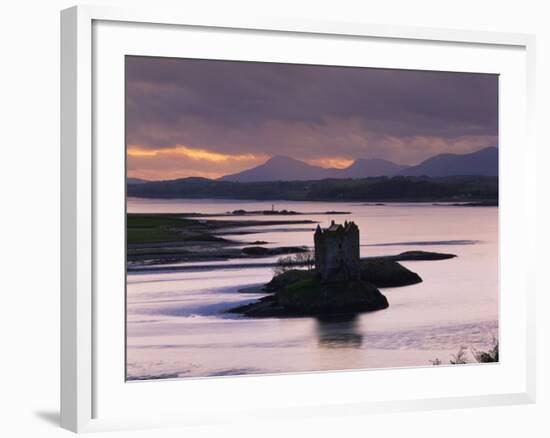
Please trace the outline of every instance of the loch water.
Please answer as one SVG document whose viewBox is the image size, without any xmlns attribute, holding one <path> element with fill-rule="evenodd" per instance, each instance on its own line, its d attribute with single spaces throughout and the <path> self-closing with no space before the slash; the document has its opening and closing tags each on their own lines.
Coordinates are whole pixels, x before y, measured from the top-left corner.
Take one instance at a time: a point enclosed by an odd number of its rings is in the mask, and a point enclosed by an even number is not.
<svg viewBox="0 0 550 438">
<path fill-rule="evenodd" d="M 401 263 L 420 275 L 424 282 L 406 287 L 381 289 L 391 303 L 388 309 L 345 318 L 247 318 L 223 312 L 228 308 L 256 300 L 264 295 L 238 293 L 239 289 L 266 283 L 273 275 L 273 268 L 246 266 L 259 260 L 238 260 L 192 264 L 183 272 L 166 266 L 161 272 L 154 271 L 128 272 L 127 279 L 127 375 L 129 380 L 146 379 L 199 377 L 398 367 L 432 366 L 430 361 L 437 358 L 446 363 L 460 347 L 481 349 L 490 347 L 498 335 L 498 208 L 404 203 L 369 205 L 358 203 L 294 202 L 286 201 L 166 200 L 128 198 L 128 212 L 197 213 L 217 214 L 240 209 L 250 210 L 285 209 L 308 213 L 301 216 L 285 216 L 280 219 L 310 219 L 326 227 L 332 218 L 338 222 L 354 220 L 360 228 L 361 256 L 391 255 L 411 250 L 435 251 L 456 254 L 456 258 L 437 261 L 412 261 Z M 258 240 L 270 242 L 266 246 L 313 245 L 314 224 L 257 227 L 254 234 L 239 234 L 223 236 L 246 243 Z M 319 214 L 334 210 L 350 212 L 344 215 Z M 248 216 L 244 219 L 266 220 L 266 216 Z"/>
</svg>

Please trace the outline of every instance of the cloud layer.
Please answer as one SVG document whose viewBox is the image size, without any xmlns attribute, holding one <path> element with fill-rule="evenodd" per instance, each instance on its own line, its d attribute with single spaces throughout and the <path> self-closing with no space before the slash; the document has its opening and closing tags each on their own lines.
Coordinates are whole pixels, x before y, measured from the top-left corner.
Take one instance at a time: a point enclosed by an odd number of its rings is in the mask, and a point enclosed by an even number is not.
<svg viewBox="0 0 550 438">
<path fill-rule="evenodd" d="M 358 157 L 382 158 L 405 164 L 415 164 L 432 155 L 443 152 L 463 153 L 498 144 L 498 77 L 494 75 L 262 63 L 139 57 L 126 57 L 128 171 L 130 176 L 163 179 L 195 175 L 214 177 L 251 167 L 274 155 L 287 155 L 314 163 L 343 164 Z"/>
</svg>

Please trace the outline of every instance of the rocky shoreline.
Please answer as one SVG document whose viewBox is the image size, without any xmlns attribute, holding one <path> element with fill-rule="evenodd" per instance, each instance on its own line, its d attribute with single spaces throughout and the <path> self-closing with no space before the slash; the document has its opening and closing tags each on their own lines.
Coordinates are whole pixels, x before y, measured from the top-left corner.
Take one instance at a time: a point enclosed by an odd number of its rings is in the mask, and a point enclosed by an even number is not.
<svg viewBox="0 0 550 438">
<path fill-rule="evenodd" d="M 265 257 L 304 252 L 307 248 L 299 246 L 267 248 L 263 246 L 269 242 L 259 241 L 243 246 L 243 242 L 223 237 L 229 234 L 234 235 L 243 235 L 259 233 L 258 228 L 277 225 L 282 226 L 309 225 L 311 230 L 316 223 L 312 220 L 268 219 L 264 220 L 250 219 L 226 219 L 222 220 L 208 219 L 209 215 L 203 215 L 198 213 L 178 214 L 131 214 L 127 214 L 127 262 L 130 269 L 142 266 L 158 265 L 171 263 L 192 262 L 223 261 L 233 259 Z M 297 230 L 288 226 L 288 231 Z M 284 227 L 278 231 L 285 231 Z"/>
<path fill-rule="evenodd" d="M 206 215 L 198 213 L 171 214 L 138 214 L 128 213 L 127 218 L 127 262 L 129 271 L 138 270 L 142 267 L 188 262 L 216 262 L 237 259 L 253 259 L 306 252 L 309 248 L 301 246 L 265 247 L 270 242 L 258 241 L 247 244 L 237 240 L 229 239 L 225 235 L 247 235 L 261 232 L 260 228 L 275 225 L 290 226 L 287 231 L 296 231 L 296 225 L 308 225 L 307 230 L 313 230 L 316 222 L 311 220 L 269 219 L 262 220 L 254 219 L 237 219 L 217 220 L 208 218 L 218 215 Z M 415 260 L 436 260 L 453 257 L 453 255 L 415 251 L 409 251 L 395 256 L 387 256 L 386 259 L 398 261 Z M 305 213 L 284 210 L 277 211 L 277 215 L 300 215 Z M 325 212 L 329 214 L 344 214 L 347 212 Z M 256 213 L 243 210 L 245 216 Z M 235 216 L 232 212 L 227 216 Z M 241 210 L 236 210 L 239 216 Z M 283 227 L 280 231 L 286 231 Z"/>
<path fill-rule="evenodd" d="M 393 260 L 378 258 L 361 261 L 360 279 L 351 281 L 329 282 L 322 282 L 314 270 L 306 270 L 292 269 L 273 277 L 271 281 L 260 288 L 251 288 L 239 291 L 243 293 L 262 292 L 269 294 L 255 302 L 228 309 L 226 313 L 239 314 L 246 317 L 293 317 L 359 313 L 385 309 L 389 306 L 387 299 L 378 288 L 407 286 L 421 282 L 421 277 Z"/>
</svg>

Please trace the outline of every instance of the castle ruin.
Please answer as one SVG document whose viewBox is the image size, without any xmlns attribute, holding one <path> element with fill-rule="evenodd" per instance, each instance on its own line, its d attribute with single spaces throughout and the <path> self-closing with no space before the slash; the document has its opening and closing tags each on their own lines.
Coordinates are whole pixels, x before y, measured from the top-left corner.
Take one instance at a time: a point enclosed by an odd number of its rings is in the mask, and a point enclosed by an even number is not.
<svg viewBox="0 0 550 438">
<path fill-rule="evenodd" d="M 360 280 L 360 260 L 359 229 L 354 222 L 346 222 L 342 225 L 331 221 L 330 227 L 323 229 L 318 225 L 314 235 L 315 253 L 315 268 L 322 281 L 339 281 Z"/>
</svg>

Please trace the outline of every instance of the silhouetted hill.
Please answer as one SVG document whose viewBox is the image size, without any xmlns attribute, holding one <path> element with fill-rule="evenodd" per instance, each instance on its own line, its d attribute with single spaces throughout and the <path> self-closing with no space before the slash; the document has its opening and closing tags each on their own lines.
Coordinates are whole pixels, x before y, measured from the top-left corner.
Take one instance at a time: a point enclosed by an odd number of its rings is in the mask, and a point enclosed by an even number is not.
<svg viewBox="0 0 550 438">
<path fill-rule="evenodd" d="M 138 178 L 134 178 L 130 177 L 131 178 L 127 178 L 126 182 L 128 183 L 126 184 L 141 184 L 149 182 L 149 181 L 142 179 Z"/>
<path fill-rule="evenodd" d="M 343 178 L 363 178 L 368 177 L 391 176 L 408 167 L 404 165 L 400 165 L 390 161 L 381 159 L 358 159 L 350 166 L 340 171 Z"/>
<path fill-rule="evenodd" d="M 341 169 L 316 166 L 285 156 L 275 156 L 259 166 L 234 174 L 221 177 L 220 181 L 248 182 L 277 181 L 309 181 L 327 179 L 343 179 L 401 175 L 406 176 L 452 176 L 467 175 L 498 176 L 498 149 L 494 147 L 489 147 L 469 154 L 453 154 L 447 153 L 434 156 L 414 166 L 403 166 L 387 160 L 377 159 L 358 159 L 347 168 Z"/>
<path fill-rule="evenodd" d="M 417 165 L 409 167 L 400 171 L 398 175 L 411 176 L 419 176 L 423 175 L 436 177 L 439 176 L 462 175 L 471 175 L 494 176 L 498 176 L 498 149 L 495 147 L 488 147 L 469 154 L 451 154 L 449 153 L 437 155 L 428 159 Z"/>
<path fill-rule="evenodd" d="M 259 166 L 234 174 L 221 177 L 219 181 L 251 182 L 268 181 L 295 181 L 318 180 L 330 178 L 346 179 L 349 178 L 361 178 L 383 176 L 391 176 L 395 174 L 406 167 L 386 160 L 376 159 L 358 159 L 353 164 L 348 167 L 343 169 L 331 168 L 325 168 L 308 164 L 292 158 L 284 156 L 275 156 Z"/>
<path fill-rule="evenodd" d="M 318 166 L 314 166 L 292 158 L 284 156 L 274 156 L 264 163 L 258 166 L 235 174 L 223 176 L 218 180 L 223 181 L 250 182 L 265 181 L 298 181 L 322 179 L 333 177 L 334 173 L 338 169 L 326 169 Z"/>
</svg>

